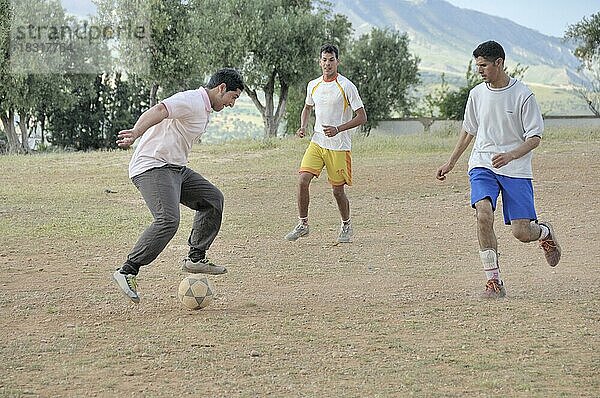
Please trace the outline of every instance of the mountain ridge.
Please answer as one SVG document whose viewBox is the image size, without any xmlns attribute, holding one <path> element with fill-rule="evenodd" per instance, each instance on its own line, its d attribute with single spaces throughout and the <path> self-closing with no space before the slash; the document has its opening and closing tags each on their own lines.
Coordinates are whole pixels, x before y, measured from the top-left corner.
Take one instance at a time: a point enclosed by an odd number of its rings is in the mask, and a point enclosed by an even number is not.
<svg viewBox="0 0 600 398">
<path fill-rule="evenodd" d="M 478 44 L 487 40 L 495 40 L 502 44 L 507 55 L 506 65 L 510 68 L 518 64 L 529 67 L 523 79 L 530 83 L 562 88 L 582 83 L 582 77 L 578 71 L 579 61 L 572 53 L 573 47 L 559 38 L 545 35 L 533 29 L 525 27 L 505 18 L 494 16 L 473 10 L 457 7 L 444 0 L 332 0 L 333 12 L 345 14 L 352 23 L 356 36 L 368 33 L 372 27 L 387 28 L 408 33 L 411 51 L 421 58 L 420 68 L 423 72 L 438 75 L 442 72 L 447 75 L 464 77 L 473 50 Z"/>
</svg>

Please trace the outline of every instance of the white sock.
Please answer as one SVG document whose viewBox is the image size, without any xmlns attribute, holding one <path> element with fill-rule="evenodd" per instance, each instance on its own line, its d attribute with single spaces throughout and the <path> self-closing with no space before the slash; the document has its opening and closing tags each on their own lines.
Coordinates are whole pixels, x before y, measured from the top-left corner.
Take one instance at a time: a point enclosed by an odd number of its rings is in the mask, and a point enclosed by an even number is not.
<svg viewBox="0 0 600 398">
<path fill-rule="evenodd" d="M 298 217 L 299 221 L 302 225 L 308 225 L 308 217 Z"/>
<path fill-rule="evenodd" d="M 500 276 L 500 272 L 497 259 L 497 253 L 492 249 L 487 249 L 479 252 L 482 263 L 487 280 L 494 279 L 501 281 Z"/>
<path fill-rule="evenodd" d="M 342 224 L 349 224 L 350 222 L 350 218 L 346 219 L 348 220 L 342 220 Z"/>
<path fill-rule="evenodd" d="M 539 240 L 543 240 L 544 239 L 548 236 L 550 232 L 548 227 L 547 226 L 543 224 L 539 224 L 540 230 L 541 228 L 541 233 L 539 239 Z"/>
</svg>

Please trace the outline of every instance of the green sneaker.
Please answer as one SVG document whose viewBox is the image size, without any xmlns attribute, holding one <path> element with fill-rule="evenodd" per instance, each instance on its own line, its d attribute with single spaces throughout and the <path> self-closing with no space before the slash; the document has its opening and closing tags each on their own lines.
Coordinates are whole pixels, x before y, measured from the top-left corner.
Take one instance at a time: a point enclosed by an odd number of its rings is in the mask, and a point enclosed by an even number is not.
<svg viewBox="0 0 600 398">
<path fill-rule="evenodd" d="M 122 293 L 132 301 L 137 304 L 140 302 L 140 298 L 136 290 L 137 286 L 136 275 L 128 274 L 122 274 L 118 268 L 112 275 L 113 280 L 116 282 Z"/>
<path fill-rule="evenodd" d="M 340 243 L 350 243 L 352 240 L 353 231 L 350 223 L 346 223 L 346 224 L 342 223 L 339 234 L 337 240 Z"/>
<path fill-rule="evenodd" d="M 299 238 L 305 236 L 309 234 L 309 226 L 306 224 L 300 223 L 295 226 L 295 227 L 292 231 L 285 236 L 285 239 L 289 241 L 295 241 Z"/>
<path fill-rule="evenodd" d="M 227 273 L 227 269 L 225 267 L 216 265 L 211 262 L 207 259 L 202 259 L 194 262 L 194 261 L 187 257 L 183 259 L 181 268 L 183 271 L 196 274 L 197 273 L 216 275 Z"/>
</svg>

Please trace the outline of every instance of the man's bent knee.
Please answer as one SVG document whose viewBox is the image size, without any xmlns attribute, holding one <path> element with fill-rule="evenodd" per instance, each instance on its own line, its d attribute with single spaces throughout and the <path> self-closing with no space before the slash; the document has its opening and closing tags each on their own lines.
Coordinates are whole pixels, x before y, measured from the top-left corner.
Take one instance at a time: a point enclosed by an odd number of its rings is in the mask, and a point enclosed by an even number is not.
<svg viewBox="0 0 600 398">
<path fill-rule="evenodd" d="M 514 237 L 523 243 L 527 243 L 532 241 L 532 234 L 529 220 L 522 222 L 524 221 L 513 220 L 511 223 L 511 230 Z"/>
</svg>

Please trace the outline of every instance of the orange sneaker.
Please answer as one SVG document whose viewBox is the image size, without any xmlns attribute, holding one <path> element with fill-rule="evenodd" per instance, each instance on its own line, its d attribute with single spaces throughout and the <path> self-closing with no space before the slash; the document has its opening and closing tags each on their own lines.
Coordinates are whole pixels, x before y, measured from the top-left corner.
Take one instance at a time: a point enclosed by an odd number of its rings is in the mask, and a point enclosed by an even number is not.
<svg viewBox="0 0 600 398">
<path fill-rule="evenodd" d="M 482 297 L 488 299 L 495 299 L 502 298 L 506 296 L 506 290 L 502 282 L 496 279 L 491 279 L 487 281 L 485 289 L 483 293 L 482 292 Z"/>
<path fill-rule="evenodd" d="M 554 267 L 559 263 L 561 256 L 561 249 L 557 239 L 557 237 L 550 223 L 545 222 L 539 224 L 546 226 L 550 231 L 546 238 L 540 241 L 540 246 L 543 250 L 545 255 L 546 260 L 550 266 Z"/>
</svg>

